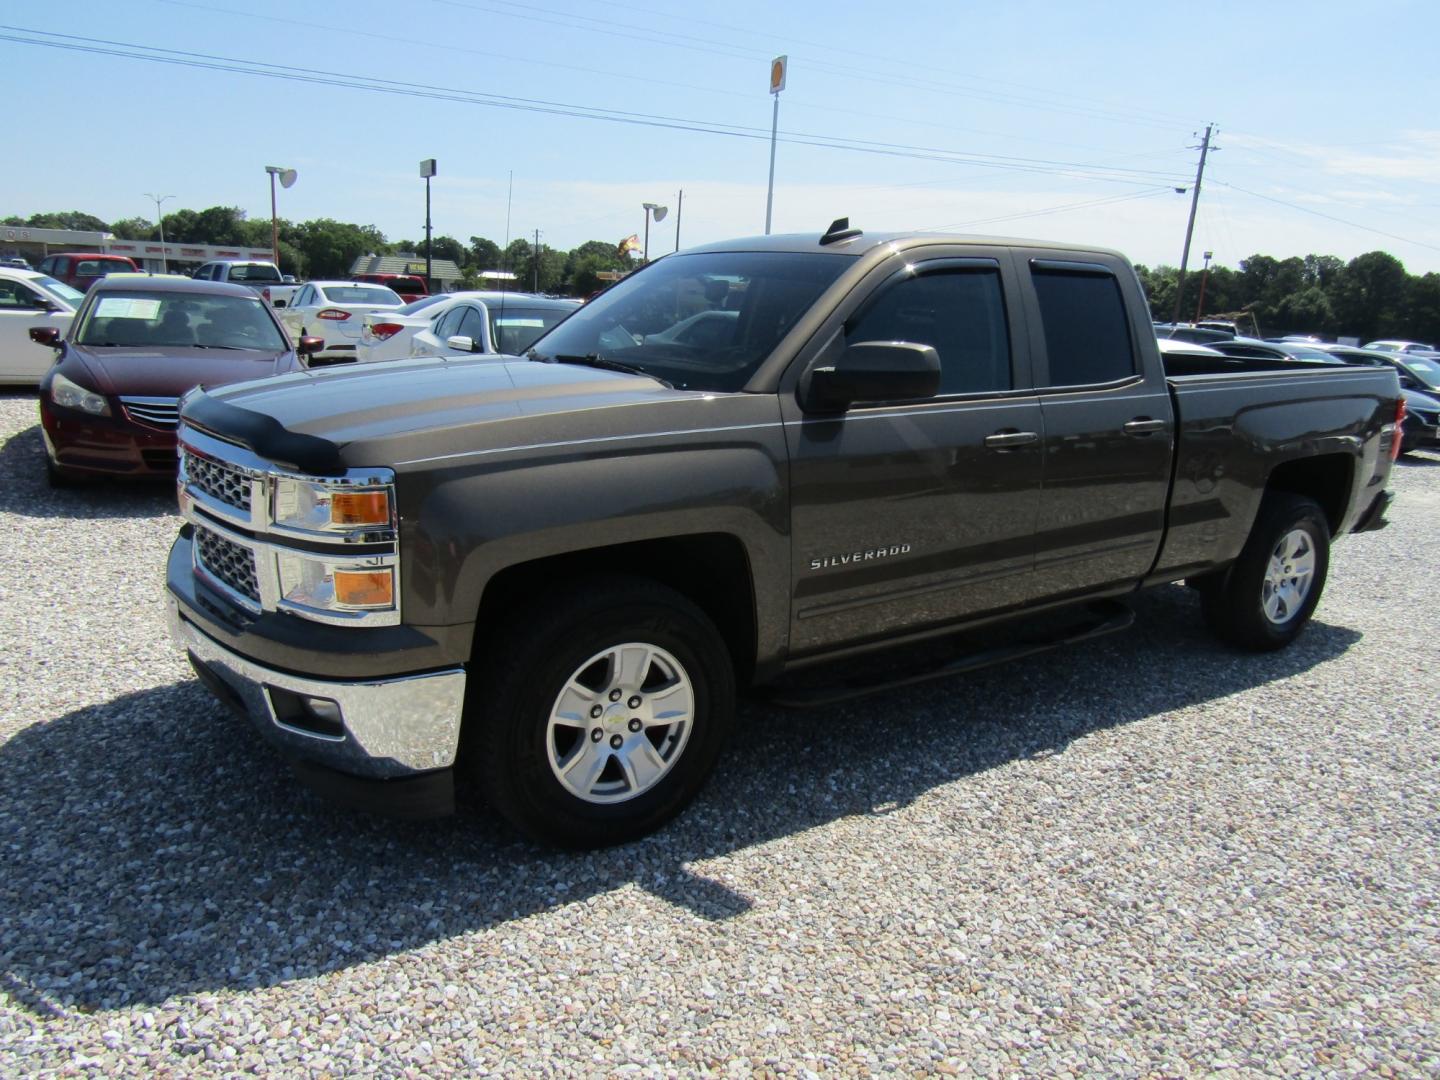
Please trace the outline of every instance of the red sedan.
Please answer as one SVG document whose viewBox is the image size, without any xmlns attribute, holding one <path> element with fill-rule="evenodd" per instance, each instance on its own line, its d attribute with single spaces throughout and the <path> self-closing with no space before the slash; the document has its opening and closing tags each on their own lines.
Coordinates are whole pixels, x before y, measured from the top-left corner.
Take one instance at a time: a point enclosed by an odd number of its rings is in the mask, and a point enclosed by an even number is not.
<svg viewBox="0 0 1440 1080">
<path fill-rule="evenodd" d="M 218 386 L 303 369 L 302 358 L 321 346 L 320 338 L 303 338 L 295 348 L 269 306 L 243 286 L 173 277 L 129 277 L 97 281 L 79 310 L 65 340 L 55 328 L 36 328 L 31 338 L 60 349 L 60 356 L 41 381 L 39 399 L 49 481 L 57 487 L 96 474 L 172 475 L 176 468 L 176 431 L 179 398 L 195 385 Z"/>
</svg>

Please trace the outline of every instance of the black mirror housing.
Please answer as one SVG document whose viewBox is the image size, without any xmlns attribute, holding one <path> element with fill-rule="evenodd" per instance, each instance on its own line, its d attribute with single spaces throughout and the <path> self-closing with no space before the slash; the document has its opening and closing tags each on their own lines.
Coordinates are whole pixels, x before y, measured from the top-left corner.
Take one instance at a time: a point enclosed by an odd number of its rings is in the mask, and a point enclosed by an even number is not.
<svg viewBox="0 0 1440 1080">
<path fill-rule="evenodd" d="M 317 336 L 302 336 L 296 346 L 295 351 L 298 356 L 307 357 L 319 352 L 324 349 L 324 339 Z"/>
<path fill-rule="evenodd" d="M 940 387 L 940 360 L 934 346 L 905 342 L 860 342 L 847 346 L 834 364 L 812 369 L 802 390 L 801 403 L 808 412 L 843 412 L 856 402 L 922 399 L 935 396 Z"/>
</svg>

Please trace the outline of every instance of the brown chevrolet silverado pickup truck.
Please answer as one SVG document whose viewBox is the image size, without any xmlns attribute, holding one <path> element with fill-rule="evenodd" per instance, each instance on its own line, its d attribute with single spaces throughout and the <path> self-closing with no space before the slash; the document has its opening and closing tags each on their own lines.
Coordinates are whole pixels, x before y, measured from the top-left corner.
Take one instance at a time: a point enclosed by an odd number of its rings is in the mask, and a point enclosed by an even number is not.
<svg viewBox="0 0 1440 1080">
<path fill-rule="evenodd" d="M 1331 542 L 1383 524 L 1400 404 L 1393 371 L 1297 366 L 1236 373 L 1203 357 L 1162 359 L 1134 270 L 1117 252 L 1053 244 L 940 235 L 866 235 L 839 221 L 823 236 L 772 236 L 713 245 L 662 258 L 617 284 L 543 336 L 525 357 L 405 361 L 294 374 L 191 394 L 182 405 L 178 491 L 185 522 L 168 562 L 171 631 L 215 695 L 248 716 L 317 786 L 402 814 L 449 809 L 456 771 L 472 777 L 502 814 L 536 838 L 573 847 L 624 841 L 656 828 L 694 798 L 730 729 L 737 689 L 777 685 L 822 662 L 1045 612 L 1093 611 L 1055 636 L 1058 642 L 1124 625 L 1122 598 L 1144 587 L 1185 580 L 1201 591 L 1205 619 L 1223 639 L 1245 650 L 1282 648 L 1302 630 L 1323 590 Z M 848 685 L 790 695 L 816 703 L 865 688 Z M 976 655 L 957 655 L 931 674 L 974 667 Z"/>
</svg>

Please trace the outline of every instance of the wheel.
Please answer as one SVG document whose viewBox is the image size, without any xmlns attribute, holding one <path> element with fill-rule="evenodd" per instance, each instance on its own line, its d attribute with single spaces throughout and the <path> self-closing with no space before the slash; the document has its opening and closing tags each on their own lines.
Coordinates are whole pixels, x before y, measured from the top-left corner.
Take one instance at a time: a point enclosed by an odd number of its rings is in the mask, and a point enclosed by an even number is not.
<svg viewBox="0 0 1440 1080">
<path fill-rule="evenodd" d="M 1209 627 L 1222 640 L 1234 646 L 1255 651 L 1269 651 L 1287 646 L 1303 629 L 1320 598 L 1328 571 L 1330 532 L 1323 511 L 1313 500 L 1299 496 L 1284 494 L 1267 497 L 1242 552 L 1228 571 L 1201 590 L 1202 610 Z"/>
<path fill-rule="evenodd" d="M 659 827 L 693 799 L 713 768 L 733 720 L 735 688 L 729 648 L 711 620 L 684 596 L 644 579 L 588 579 L 552 592 L 533 607 L 537 614 L 510 634 L 487 663 L 475 665 L 464 726 L 467 764 L 490 803 L 523 832 L 542 842 L 572 848 L 594 848 L 636 839 Z"/>
</svg>

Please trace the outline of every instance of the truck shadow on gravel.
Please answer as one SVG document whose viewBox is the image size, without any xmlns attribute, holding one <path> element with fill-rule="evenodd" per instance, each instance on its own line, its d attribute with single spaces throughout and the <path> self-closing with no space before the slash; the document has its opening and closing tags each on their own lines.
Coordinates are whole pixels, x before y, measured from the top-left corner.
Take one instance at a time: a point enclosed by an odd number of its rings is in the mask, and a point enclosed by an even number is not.
<svg viewBox="0 0 1440 1080">
<path fill-rule="evenodd" d="M 558 853 L 524 843 L 481 806 L 439 823 L 402 823 L 340 812 L 304 791 L 269 751 L 191 680 L 126 696 L 23 729 L 0 748 L 0 991 L 36 1014 L 158 1003 L 176 995 L 257 987 L 322 974 L 487 928 L 634 885 L 709 921 L 746 913 L 754 901 L 691 868 L 694 863 L 852 816 L 893 812 L 940 786 L 1018 760 L 1054 755 L 1088 734 L 1282 680 L 1339 656 L 1361 637 L 1351 629 L 1317 622 L 1288 651 L 1258 656 L 1229 653 L 1204 634 L 1193 594 L 1171 587 L 1141 596 L 1134 630 L 1029 661 L 1024 679 L 1005 666 L 811 712 L 790 712 L 756 703 L 746 705 L 716 776 L 693 806 L 660 834 L 626 847 L 588 854 Z M 957 856 L 968 841 L 956 831 Z"/>
<path fill-rule="evenodd" d="M 10 437 L 0 447 L 0 512 L 38 518 L 135 518 L 177 515 L 174 482 L 156 479 L 106 478 L 65 489 L 53 489 L 48 486 L 45 475 L 45 455 L 39 422 Z"/>
</svg>

